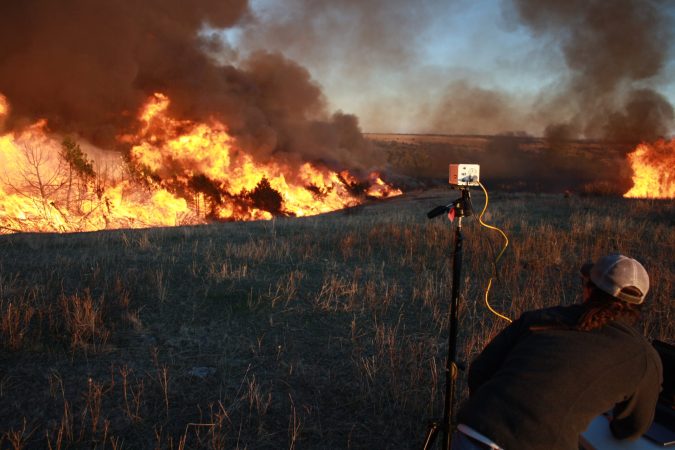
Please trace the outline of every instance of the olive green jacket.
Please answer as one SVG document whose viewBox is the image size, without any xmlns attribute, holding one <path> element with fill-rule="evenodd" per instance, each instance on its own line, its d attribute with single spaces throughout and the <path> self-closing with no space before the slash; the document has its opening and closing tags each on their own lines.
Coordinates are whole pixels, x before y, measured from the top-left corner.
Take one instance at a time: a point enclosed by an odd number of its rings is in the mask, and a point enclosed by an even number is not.
<svg viewBox="0 0 675 450">
<path fill-rule="evenodd" d="M 587 332 L 574 330 L 574 326 L 584 310 L 582 304 L 527 312 L 497 335 L 471 364 L 468 379 L 470 395 L 458 411 L 458 420 L 490 438 L 505 449 L 533 450 L 578 449 L 578 438 L 596 416 L 612 410 L 611 430 L 617 438 L 636 439 L 648 429 L 652 421 L 662 381 L 662 366 L 658 354 L 644 337 L 628 324 L 614 321 L 600 329 Z"/>
</svg>

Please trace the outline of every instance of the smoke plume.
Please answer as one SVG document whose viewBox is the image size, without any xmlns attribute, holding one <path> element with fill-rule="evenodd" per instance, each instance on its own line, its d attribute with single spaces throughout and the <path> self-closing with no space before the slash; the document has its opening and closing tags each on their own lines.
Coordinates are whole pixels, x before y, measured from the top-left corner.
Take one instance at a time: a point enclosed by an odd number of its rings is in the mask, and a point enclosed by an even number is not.
<svg viewBox="0 0 675 450">
<path fill-rule="evenodd" d="M 534 34 L 542 38 L 551 38 L 561 47 L 571 77 L 561 91 L 545 97 L 541 111 L 545 116 L 556 117 L 556 111 L 568 111 L 567 117 L 560 121 L 550 123 L 546 130 L 548 136 L 552 138 L 585 136 L 599 137 L 626 142 L 655 139 L 668 133 L 673 124 L 674 115 L 673 108 L 665 98 L 653 88 L 654 81 L 665 67 L 671 31 L 658 1 L 626 0 L 607 1 L 599 0 L 512 0 L 518 17 Z"/>
<path fill-rule="evenodd" d="M 367 165 L 375 163 L 360 132 L 356 118 L 342 113 L 329 114 L 320 88 L 305 68 L 278 53 L 257 52 L 235 65 L 218 63 L 211 55 L 237 52 L 203 32 L 204 28 L 226 29 L 248 18 L 251 14 L 246 0 L 196 0 L 192 2 L 177 0 L 121 0 L 113 2 L 28 0 L 0 3 L 0 92 L 11 106 L 6 122 L 6 127 L 15 128 L 44 117 L 53 131 L 81 136 L 101 147 L 110 148 L 121 145 L 116 137 L 132 129 L 139 107 L 155 92 L 162 92 L 171 98 L 171 113 L 177 117 L 198 120 L 215 117 L 227 125 L 230 133 L 261 161 L 274 157 L 299 160 L 320 159 L 330 163 Z"/>
</svg>

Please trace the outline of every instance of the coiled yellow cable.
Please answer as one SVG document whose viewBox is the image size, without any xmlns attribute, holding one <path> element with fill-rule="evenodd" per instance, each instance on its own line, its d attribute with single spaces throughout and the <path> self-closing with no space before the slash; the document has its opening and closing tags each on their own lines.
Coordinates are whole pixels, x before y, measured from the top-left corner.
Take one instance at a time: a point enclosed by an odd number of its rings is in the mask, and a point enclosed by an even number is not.
<svg viewBox="0 0 675 450">
<path fill-rule="evenodd" d="M 490 277 L 485 293 L 485 303 L 488 309 L 494 314 L 500 318 L 512 323 L 512 319 L 500 313 L 493 309 L 489 302 L 489 294 L 492 284 L 493 279 L 496 274 L 496 266 L 509 244 L 509 240 L 505 233 L 500 228 L 484 223 L 482 218 L 486 211 L 488 206 L 489 200 L 488 192 L 482 183 L 478 182 L 485 195 L 485 204 L 483 209 L 478 218 L 479 223 L 483 226 L 489 229 L 498 231 L 505 240 L 505 244 L 495 259 L 493 267 L 493 276 Z"/>
</svg>

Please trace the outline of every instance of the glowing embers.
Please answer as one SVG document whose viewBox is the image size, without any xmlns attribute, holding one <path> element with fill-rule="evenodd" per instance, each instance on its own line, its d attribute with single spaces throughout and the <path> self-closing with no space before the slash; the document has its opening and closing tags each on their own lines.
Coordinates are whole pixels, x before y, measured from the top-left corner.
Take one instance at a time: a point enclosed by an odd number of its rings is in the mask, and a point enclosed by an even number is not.
<svg viewBox="0 0 675 450">
<path fill-rule="evenodd" d="M 634 198 L 655 198 L 668 199 L 675 198 L 675 141 L 660 140 L 653 143 L 642 143 L 628 156 L 633 172 L 633 187 L 623 196 Z"/>
</svg>

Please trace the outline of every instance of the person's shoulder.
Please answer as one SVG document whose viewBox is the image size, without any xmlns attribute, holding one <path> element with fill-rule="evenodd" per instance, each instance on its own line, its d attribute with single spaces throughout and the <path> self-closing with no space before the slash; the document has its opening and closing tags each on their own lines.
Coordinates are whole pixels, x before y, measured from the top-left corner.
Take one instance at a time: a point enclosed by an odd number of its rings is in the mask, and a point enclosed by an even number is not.
<svg viewBox="0 0 675 450">
<path fill-rule="evenodd" d="M 663 364 L 662 359 L 659 353 L 651 342 L 650 342 L 645 338 L 646 345 L 645 348 L 646 348 L 645 352 L 651 364 L 657 372 L 663 373 Z"/>
<path fill-rule="evenodd" d="M 641 355 L 654 366 L 657 368 L 661 367 L 661 357 L 648 338 L 641 333 L 635 326 L 624 323 L 620 321 L 612 321 L 609 327 L 603 328 L 614 330 L 614 332 L 624 336 L 623 343 L 624 348 L 627 350 L 632 347 L 635 351 Z"/>
<path fill-rule="evenodd" d="M 663 382 L 663 364 L 660 355 L 653 345 L 647 338 L 640 334 L 634 341 L 636 344 L 636 352 L 640 357 L 644 363 L 645 373 L 645 379 L 653 380 L 658 378 L 658 386 Z"/>
<path fill-rule="evenodd" d="M 653 348 L 649 340 L 636 328 L 635 324 L 629 323 L 622 320 L 614 320 L 609 322 L 607 326 L 602 328 L 605 329 L 611 330 L 615 333 L 619 333 L 631 339 L 635 344 L 643 347 L 656 354 L 656 352 Z"/>
</svg>

